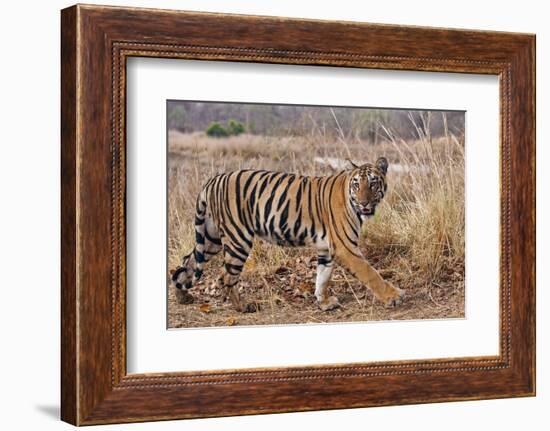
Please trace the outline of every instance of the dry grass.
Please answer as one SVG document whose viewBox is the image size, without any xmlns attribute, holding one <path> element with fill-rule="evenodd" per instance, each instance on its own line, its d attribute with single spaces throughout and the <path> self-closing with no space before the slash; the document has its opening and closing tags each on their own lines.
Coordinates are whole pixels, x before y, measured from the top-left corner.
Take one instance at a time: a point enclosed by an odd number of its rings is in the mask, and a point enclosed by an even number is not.
<svg viewBox="0 0 550 431">
<path fill-rule="evenodd" d="M 207 264 L 203 279 L 190 291 L 197 299 L 194 305 L 181 305 L 176 302 L 173 290 L 169 290 L 169 327 L 193 327 L 256 324 L 322 323 L 329 322 L 464 317 L 464 143 L 462 138 L 450 134 L 434 140 L 419 129 L 419 139 L 406 142 L 385 129 L 383 142 L 374 146 L 360 140 L 329 137 L 321 130 L 313 130 L 306 136 L 285 138 L 245 135 L 223 139 L 208 138 L 202 133 L 184 134 L 169 131 L 169 236 L 168 240 L 169 268 L 176 268 L 182 256 L 192 251 L 194 239 L 193 219 L 195 198 L 205 181 L 214 174 L 242 168 L 269 169 L 311 175 L 331 174 L 335 170 L 314 161 L 315 157 L 372 161 L 382 154 L 389 159 L 388 192 L 375 217 L 365 224 L 361 248 L 368 259 L 386 278 L 407 291 L 407 301 L 396 309 L 387 309 L 375 301 L 369 290 L 339 268 L 335 270 L 330 290 L 339 297 L 343 308 L 327 313 L 318 310 L 312 294 L 315 277 L 314 250 L 299 248 L 282 248 L 257 241 L 243 271 L 241 284 L 244 296 L 260 304 L 260 312 L 251 314 L 237 314 L 223 296 L 212 295 L 209 286 L 219 274 L 221 263 L 219 256 Z M 398 170 L 391 170 L 391 163 L 400 165 Z"/>
</svg>

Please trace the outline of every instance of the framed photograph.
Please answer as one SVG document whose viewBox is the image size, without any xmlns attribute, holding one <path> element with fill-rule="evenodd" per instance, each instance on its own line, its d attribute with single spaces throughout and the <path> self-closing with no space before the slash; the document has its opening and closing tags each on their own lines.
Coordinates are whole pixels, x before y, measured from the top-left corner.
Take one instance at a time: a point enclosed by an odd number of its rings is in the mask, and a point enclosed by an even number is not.
<svg viewBox="0 0 550 431">
<path fill-rule="evenodd" d="M 61 417 L 66 422 L 83 425 L 526 396 L 535 395 L 535 35 L 80 5 L 61 11 L 62 131 L 62 350 Z"/>
</svg>

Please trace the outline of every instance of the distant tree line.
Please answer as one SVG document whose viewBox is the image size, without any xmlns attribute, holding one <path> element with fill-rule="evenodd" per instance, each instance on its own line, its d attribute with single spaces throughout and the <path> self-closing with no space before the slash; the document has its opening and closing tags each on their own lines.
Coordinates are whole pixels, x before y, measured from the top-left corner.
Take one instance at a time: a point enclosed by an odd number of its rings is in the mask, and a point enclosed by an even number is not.
<svg viewBox="0 0 550 431">
<path fill-rule="evenodd" d="M 431 111 L 366 108 L 306 106 L 204 102 L 169 101 L 167 111 L 167 123 L 169 128 L 187 132 L 203 131 L 212 136 L 223 136 L 236 135 L 244 132 L 254 134 L 276 136 L 304 135 L 314 130 L 322 133 L 340 135 L 345 138 L 357 137 L 375 142 L 385 133 L 385 128 L 405 138 L 416 138 L 420 134 L 436 137 L 443 135 L 448 131 L 458 135 L 464 134 L 465 114 L 461 111 Z"/>
</svg>

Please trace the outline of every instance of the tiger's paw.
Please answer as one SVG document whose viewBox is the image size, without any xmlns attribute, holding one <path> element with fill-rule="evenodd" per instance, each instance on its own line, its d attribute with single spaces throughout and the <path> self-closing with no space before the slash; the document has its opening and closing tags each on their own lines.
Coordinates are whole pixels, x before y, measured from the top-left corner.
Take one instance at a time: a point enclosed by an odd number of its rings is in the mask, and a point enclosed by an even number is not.
<svg viewBox="0 0 550 431">
<path fill-rule="evenodd" d="M 392 285 L 392 284 L 388 282 L 388 290 L 387 288 L 388 293 L 384 299 L 384 303 L 387 308 L 391 308 L 396 307 L 402 304 L 404 300 L 405 296 L 405 291 Z"/>
<path fill-rule="evenodd" d="M 190 304 L 194 302 L 194 297 L 189 293 L 185 290 L 181 288 L 176 288 L 176 298 L 179 304 Z"/>
<path fill-rule="evenodd" d="M 330 296 L 323 300 L 319 301 L 318 302 L 319 308 L 323 311 L 328 311 L 341 307 L 341 305 L 338 300 L 336 296 Z"/>
</svg>

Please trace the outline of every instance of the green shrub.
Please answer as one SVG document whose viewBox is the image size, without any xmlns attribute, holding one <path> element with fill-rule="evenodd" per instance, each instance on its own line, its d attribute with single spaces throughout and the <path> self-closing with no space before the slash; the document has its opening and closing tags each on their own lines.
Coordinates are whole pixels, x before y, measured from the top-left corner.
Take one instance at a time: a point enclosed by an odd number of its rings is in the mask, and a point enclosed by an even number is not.
<svg viewBox="0 0 550 431">
<path fill-rule="evenodd" d="M 234 135 L 236 136 L 241 134 L 245 132 L 245 127 L 242 123 L 235 120 L 229 120 L 228 125 L 228 132 L 230 135 Z"/>
<path fill-rule="evenodd" d="M 221 137 L 236 136 L 244 133 L 245 129 L 244 124 L 235 120 L 229 120 L 226 127 L 217 122 L 212 122 L 208 127 L 206 131 L 206 135 L 213 137 Z"/>
<path fill-rule="evenodd" d="M 206 131 L 206 135 L 213 137 L 225 137 L 230 136 L 228 132 L 222 125 L 217 122 L 212 122 L 208 127 Z"/>
</svg>

